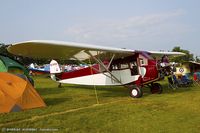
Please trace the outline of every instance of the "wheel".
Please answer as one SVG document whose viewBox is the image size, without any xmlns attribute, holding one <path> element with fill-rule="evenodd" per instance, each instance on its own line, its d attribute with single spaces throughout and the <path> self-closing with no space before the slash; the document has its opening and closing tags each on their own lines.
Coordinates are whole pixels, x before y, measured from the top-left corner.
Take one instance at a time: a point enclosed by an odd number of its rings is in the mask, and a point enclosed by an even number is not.
<svg viewBox="0 0 200 133">
<path fill-rule="evenodd" d="M 138 98 L 142 97 L 143 93 L 141 89 L 141 87 L 140 89 L 137 85 L 136 87 L 132 87 L 130 90 L 130 96 L 134 98 Z"/>
<path fill-rule="evenodd" d="M 158 83 L 153 83 L 151 87 L 151 93 L 154 94 L 161 94 L 163 90 L 161 85 Z"/>
</svg>

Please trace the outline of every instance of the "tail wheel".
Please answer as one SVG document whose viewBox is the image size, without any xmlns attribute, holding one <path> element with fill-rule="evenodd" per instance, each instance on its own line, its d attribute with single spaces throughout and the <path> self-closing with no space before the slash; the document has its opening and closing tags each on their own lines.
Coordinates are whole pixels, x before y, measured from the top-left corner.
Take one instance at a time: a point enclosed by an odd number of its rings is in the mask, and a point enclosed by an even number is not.
<svg viewBox="0 0 200 133">
<path fill-rule="evenodd" d="M 130 96 L 134 98 L 138 98 L 142 97 L 143 93 L 141 89 L 142 88 L 140 88 L 137 86 L 133 87 L 130 89 Z"/>
<path fill-rule="evenodd" d="M 161 84 L 157 83 L 153 83 L 151 87 L 151 93 L 154 94 L 161 94 L 163 90 Z"/>
</svg>

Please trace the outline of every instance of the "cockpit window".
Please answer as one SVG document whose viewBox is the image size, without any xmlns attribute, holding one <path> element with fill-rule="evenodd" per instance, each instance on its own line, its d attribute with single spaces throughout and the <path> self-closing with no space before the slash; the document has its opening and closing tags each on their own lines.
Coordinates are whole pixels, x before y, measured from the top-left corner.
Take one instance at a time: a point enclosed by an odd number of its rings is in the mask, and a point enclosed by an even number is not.
<svg viewBox="0 0 200 133">
<path fill-rule="evenodd" d="M 126 63 L 122 63 L 124 64 L 120 64 L 120 69 L 125 69 L 129 68 L 129 65 Z"/>
</svg>

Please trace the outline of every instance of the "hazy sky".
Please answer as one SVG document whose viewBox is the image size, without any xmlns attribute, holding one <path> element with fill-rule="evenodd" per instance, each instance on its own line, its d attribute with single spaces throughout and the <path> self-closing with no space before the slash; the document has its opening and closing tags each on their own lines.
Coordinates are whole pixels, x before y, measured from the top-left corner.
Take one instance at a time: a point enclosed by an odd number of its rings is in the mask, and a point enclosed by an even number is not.
<svg viewBox="0 0 200 133">
<path fill-rule="evenodd" d="M 78 42 L 108 46 L 145 50 L 170 50 L 175 46 L 181 46 L 181 48 L 191 50 L 191 52 L 199 56 L 200 56 L 200 46 L 199 42 L 200 38 L 200 0 L 123 0 L 0 0 L 0 42 L 9 43 L 31 40 L 54 40 Z"/>
</svg>

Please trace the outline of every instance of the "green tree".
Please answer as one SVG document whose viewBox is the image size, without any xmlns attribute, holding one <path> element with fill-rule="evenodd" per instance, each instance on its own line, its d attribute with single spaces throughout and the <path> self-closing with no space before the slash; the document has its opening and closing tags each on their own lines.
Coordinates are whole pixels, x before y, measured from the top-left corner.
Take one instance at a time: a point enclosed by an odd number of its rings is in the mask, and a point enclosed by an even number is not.
<svg viewBox="0 0 200 133">
<path fill-rule="evenodd" d="M 3 43 L 0 43 L 0 54 L 3 55 L 7 56 L 11 58 L 15 58 L 15 56 L 11 54 L 7 51 L 7 47 L 10 46 Z"/>
<path fill-rule="evenodd" d="M 181 52 L 186 54 L 187 55 L 172 58 L 171 61 L 175 62 L 180 63 L 187 61 L 193 61 L 194 59 L 193 54 L 190 53 L 190 51 L 182 49 L 178 46 L 176 46 L 171 50 L 174 52 Z"/>
<path fill-rule="evenodd" d="M 199 56 L 196 56 L 195 59 L 196 62 L 200 62 L 200 60 Z"/>
</svg>

